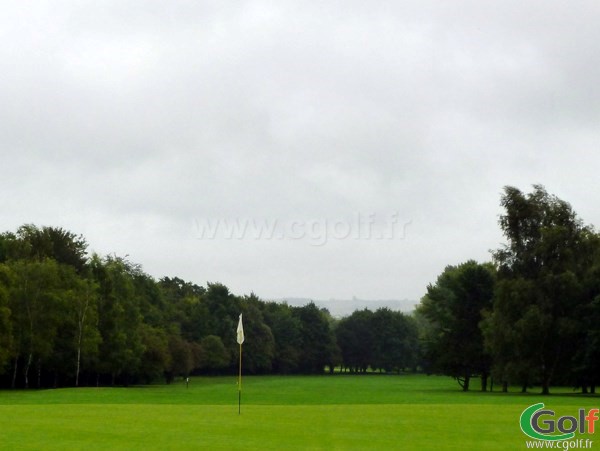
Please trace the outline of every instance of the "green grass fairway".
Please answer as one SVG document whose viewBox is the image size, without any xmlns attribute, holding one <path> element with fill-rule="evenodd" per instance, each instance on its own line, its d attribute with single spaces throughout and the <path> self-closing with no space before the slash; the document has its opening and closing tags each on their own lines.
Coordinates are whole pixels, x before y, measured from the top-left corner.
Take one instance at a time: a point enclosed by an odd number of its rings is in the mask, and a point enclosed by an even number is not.
<svg viewBox="0 0 600 451">
<path fill-rule="evenodd" d="M 242 414 L 238 415 L 236 378 L 194 378 L 187 390 L 184 384 L 131 388 L 90 388 L 31 391 L 0 391 L 0 449 L 124 449 L 170 449 L 174 450 L 203 449 L 303 449 L 345 450 L 350 449 L 407 449 L 424 450 L 457 449 L 489 450 L 525 449 L 525 437 L 519 429 L 519 416 L 525 407 L 541 401 L 559 414 L 576 414 L 578 408 L 600 407 L 600 398 L 571 394 L 568 389 L 545 398 L 536 394 L 460 392 L 456 383 L 451 378 L 419 376 L 357 376 L 338 375 L 315 377 L 245 377 L 242 396 Z"/>
</svg>

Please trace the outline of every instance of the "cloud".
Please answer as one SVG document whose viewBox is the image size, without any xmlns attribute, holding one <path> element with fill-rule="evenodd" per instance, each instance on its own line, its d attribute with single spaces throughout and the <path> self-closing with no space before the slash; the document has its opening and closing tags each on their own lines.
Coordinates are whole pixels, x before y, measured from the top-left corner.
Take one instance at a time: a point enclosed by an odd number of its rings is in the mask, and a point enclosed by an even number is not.
<svg viewBox="0 0 600 451">
<path fill-rule="evenodd" d="M 502 240 L 497 224 L 502 186 L 510 184 L 525 189 L 537 182 L 571 203 L 586 222 L 599 223 L 598 196 L 591 188 L 597 172 L 599 50 L 598 5 L 591 1 L 547 4 L 535 1 L 379 2 L 241 2 L 137 1 L 67 2 L 7 2 L 0 20 L 0 139 L 3 174 L 0 216 L 6 230 L 27 222 L 62 226 L 84 235 L 98 252 L 128 254 L 154 276 L 177 275 L 201 283 L 219 280 L 241 294 L 253 290 L 264 297 L 418 298 L 446 265 L 474 258 L 485 261 Z M 358 214 L 383 218 L 395 214 L 410 225 L 401 240 L 333 239 L 317 247 L 312 239 L 198 239 L 197 220 L 233 220 L 277 221 L 288 226 L 295 221 L 350 221 Z"/>
</svg>

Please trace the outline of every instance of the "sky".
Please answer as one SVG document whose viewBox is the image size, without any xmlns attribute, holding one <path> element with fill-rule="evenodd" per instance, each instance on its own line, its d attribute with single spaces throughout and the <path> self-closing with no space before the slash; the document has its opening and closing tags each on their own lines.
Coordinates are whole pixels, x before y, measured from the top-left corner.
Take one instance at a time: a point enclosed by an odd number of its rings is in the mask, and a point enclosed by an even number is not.
<svg viewBox="0 0 600 451">
<path fill-rule="evenodd" d="M 176 276 L 201 285 L 220 281 L 238 295 L 254 293 L 265 300 L 292 297 L 320 299 L 420 299 L 445 267 L 473 259 L 483 262 L 505 241 L 498 225 L 503 187 L 510 184 L 528 193 L 536 183 L 570 203 L 586 224 L 600 225 L 600 191 L 596 186 L 600 165 L 600 3 L 596 1 L 504 1 L 301 1 L 103 0 L 0 1 L 0 231 L 14 231 L 24 223 L 63 228 L 86 237 L 90 252 L 126 257 L 155 278 Z"/>
</svg>

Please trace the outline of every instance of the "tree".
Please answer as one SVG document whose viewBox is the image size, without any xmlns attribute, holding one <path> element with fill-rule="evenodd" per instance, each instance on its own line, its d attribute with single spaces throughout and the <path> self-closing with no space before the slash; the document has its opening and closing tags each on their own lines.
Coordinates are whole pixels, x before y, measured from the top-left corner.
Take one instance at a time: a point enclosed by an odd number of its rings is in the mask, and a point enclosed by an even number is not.
<svg viewBox="0 0 600 451">
<path fill-rule="evenodd" d="M 199 286 L 176 277 L 172 278 L 165 277 L 159 280 L 158 286 L 165 301 L 165 315 L 170 323 L 174 325 L 180 330 L 182 337 L 191 342 L 199 342 L 202 338 L 210 333 L 210 313 L 206 304 L 202 298 L 206 291 L 203 287 Z"/>
<path fill-rule="evenodd" d="M 230 356 L 220 337 L 213 335 L 208 335 L 202 339 L 200 344 L 201 348 L 201 358 L 199 368 L 209 372 L 218 371 L 228 366 L 230 361 Z"/>
<path fill-rule="evenodd" d="M 487 390 L 487 380 L 490 369 L 490 358 L 484 348 L 484 341 L 479 325 L 483 318 L 483 312 L 491 307 L 495 280 L 494 268 L 489 264 L 480 264 L 472 260 L 457 266 L 448 266 L 438 278 L 435 284 L 427 286 L 427 293 L 422 299 L 418 311 L 428 319 L 432 326 L 426 343 L 428 358 L 434 370 L 456 378 L 465 391 L 469 390 L 470 378 L 476 375 L 482 377 L 482 390 Z"/>
<path fill-rule="evenodd" d="M 402 369 L 409 367 L 415 367 L 418 355 L 418 337 L 417 326 L 413 318 L 400 312 L 395 312 L 387 308 L 381 308 L 374 312 L 372 319 L 372 327 L 375 332 L 374 340 L 373 359 L 371 365 L 374 369 L 379 369 L 387 372 L 396 371 L 399 373 Z"/>
<path fill-rule="evenodd" d="M 0 263 L 4 263 L 8 261 L 23 258 L 30 253 L 28 245 L 21 240 L 12 232 L 7 232 L 0 234 Z"/>
<path fill-rule="evenodd" d="M 9 304 L 9 291 L 12 280 L 12 275 L 10 269 L 5 265 L 0 263 L 0 375 L 3 374 L 11 354 L 12 338 L 11 310 Z"/>
<path fill-rule="evenodd" d="M 13 274 L 9 291 L 10 301 L 14 312 L 12 328 L 17 334 L 12 346 L 14 357 L 13 387 L 15 385 L 20 359 L 25 348 L 30 348 L 22 364 L 25 378 L 24 385 L 29 386 L 29 371 L 33 363 L 38 367 L 38 385 L 41 384 L 42 368 L 53 371 L 56 377 L 59 373 L 74 375 L 77 384 L 81 359 L 81 352 L 88 336 L 87 329 L 93 332 L 94 327 L 89 328 L 84 316 L 78 321 L 70 314 L 77 309 L 79 298 L 76 293 L 82 286 L 82 280 L 78 272 L 82 271 L 86 263 L 86 244 L 84 239 L 62 229 L 49 227 L 39 228 L 33 225 L 24 225 L 18 229 L 17 234 L 5 233 L 0 238 L 0 259 L 5 262 Z M 67 370 L 67 362 L 73 362 L 72 370 Z M 95 316 L 90 311 L 88 317 L 93 323 Z M 74 356 L 77 347 L 77 364 Z M 79 326 L 79 334 L 74 330 Z"/>
<path fill-rule="evenodd" d="M 341 351 L 342 361 L 344 366 L 354 372 L 366 372 L 369 366 L 373 364 L 375 356 L 375 337 L 378 331 L 373 328 L 373 312 L 365 308 L 364 310 L 356 311 L 349 316 L 342 319 L 336 327 L 336 339 Z"/>
<path fill-rule="evenodd" d="M 125 260 L 117 257 L 107 257 L 103 261 L 98 258 L 92 258 L 92 272 L 99 286 L 98 312 L 99 316 L 98 328 L 102 339 L 100 346 L 100 354 L 102 358 L 98 363 L 98 375 L 105 374 L 110 376 L 111 384 L 115 383 L 118 377 L 123 376 L 123 382 L 127 383 L 130 376 L 136 373 L 140 365 L 144 350 L 141 340 L 140 330 L 143 318 L 141 314 L 134 288 L 133 276 L 139 269 Z"/>
<path fill-rule="evenodd" d="M 296 307 L 293 309 L 294 315 L 300 321 L 300 336 L 301 344 L 298 370 L 303 373 L 319 374 L 323 372 L 325 366 L 329 364 L 332 360 L 331 354 L 334 348 L 334 336 L 331 332 L 327 319 L 324 313 L 316 307 L 315 303 L 311 302 L 303 307 Z"/>
<path fill-rule="evenodd" d="M 269 326 L 264 321 L 262 313 L 259 307 L 261 302 L 257 296 L 253 293 L 249 296 L 245 296 L 241 301 L 245 335 L 247 339 L 244 343 L 244 370 L 250 373 L 265 373 L 271 371 L 275 348 L 275 342 L 273 334 Z M 238 347 L 232 358 L 238 355 Z M 232 328 L 229 335 L 234 336 Z"/>
<path fill-rule="evenodd" d="M 576 372 L 577 382 L 582 388 L 583 393 L 587 393 L 588 385 L 592 394 L 596 393 L 596 387 L 600 382 L 600 296 L 596 296 L 593 301 L 589 304 L 587 314 L 583 322 L 583 335 L 582 340 L 583 344 L 574 357 L 574 367 Z"/>
<path fill-rule="evenodd" d="M 272 366 L 274 372 L 284 374 L 296 372 L 300 363 L 301 337 L 301 321 L 293 314 L 292 307 L 285 303 L 268 302 L 263 304 L 263 315 L 265 323 L 271 330 L 274 338 L 275 346 Z"/>
<path fill-rule="evenodd" d="M 84 238 L 61 228 L 47 227 L 39 228 L 31 224 L 20 226 L 16 236 L 25 244 L 21 247 L 27 255 L 27 258 L 34 258 L 39 260 L 48 259 L 52 259 L 61 264 L 72 266 L 79 272 L 83 269 L 87 261 L 86 255 L 87 244 Z"/>
<path fill-rule="evenodd" d="M 496 373 L 506 379 L 517 380 L 526 389 L 528 384 L 538 380 L 542 386 L 542 393 L 549 393 L 550 384 L 554 377 L 564 375 L 570 368 L 563 363 L 571 360 L 571 353 L 577 343 L 579 315 L 583 306 L 588 302 L 582 282 L 588 269 L 593 264 L 593 254 L 590 242 L 594 235 L 591 228 L 584 226 L 568 203 L 547 193 L 541 185 L 534 185 L 532 193 L 526 194 L 514 187 L 506 186 L 500 203 L 506 212 L 500 218 L 500 226 L 509 243 L 492 254 L 498 266 L 499 286 L 494 300 L 493 311 L 485 322 L 487 344 L 494 357 Z"/>
<path fill-rule="evenodd" d="M 144 349 L 141 360 L 139 371 L 139 376 L 143 381 L 148 382 L 156 381 L 167 373 L 172 367 L 172 356 L 170 352 L 169 341 L 169 337 L 164 329 L 153 327 L 147 324 L 141 324 L 140 331 L 141 341 Z M 166 382 L 170 382 L 169 377 Z"/>
<path fill-rule="evenodd" d="M 592 301 L 583 305 L 577 315 L 580 320 L 579 326 L 578 345 L 572 359 L 574 386 L 581 386 L 583 393 L 587 393 L 589 386 L 591 393 L 595 393 L 596 386 L 600 383 L 600 235 L 594 235 L 589 241 L 594 249 L 594 263 L 588 268 L 583 284 L 586 298 Z"/>
<path fill-rule="evenodd" d="M 101 339 L 100 334 L 97 328 L 98 318 L 97 304 L 98 300 L 97 285 L 90 279 L 82 279 L 76 286 L 73 295 L 72 310 L 76 318 L 76 338 L 77 358 L 75 386 L 79 386 L 79 378 L 83 362 L 87 359 L 94 358 L 98 352 L 98 347 Z"/>
<path fill-rule="evenodd" d="M 68 313 L 62 292 L 60 273 L 58 264 L 53 260 L 46 259 L 41 261 L 17 261 L 9 264 L 14 275 L 14 283 L 10 292 L 12 317 L 12 327 L 15 333 L 13 387 L 15 387 L 19 360 L 23 357 L 23 366 L 24 385 L 27 389 L 30 384 L 30 370 L 33 364 L 37 364 L 38 374 L 38 387 L 40 382 L 42 366 L 52 355 L 57 334 L 62 320 Z"/>
<path fill-rule="evenodd" d="M 230 362 L 232 366 L 236 364 L 237 347 L 237 343 L 235 339 L 235 332 L 239 315 L 242 310 L 241 305 L 241 300 L 232 294 L 225 285 L 218 283 L 208 283 L 206 292 L 202 297 L 202 301 L 209 313 L 208 326 L 208 333 L 219 336 L 228 350 L 232 360 Z"/>
<path fill-rule="evenodd" d="M 165 375 L 167 383 L 171 383 L 176 376 L 185 376 L 187 377 L 193 368 L 194 362 L 192 351 L 192 349 L 187 341 L 183 340 L 178 334 L 170 334 L 168 338 L 168 345 L 170 356 L 170 365 L 165 372 Z"/>
</svg>

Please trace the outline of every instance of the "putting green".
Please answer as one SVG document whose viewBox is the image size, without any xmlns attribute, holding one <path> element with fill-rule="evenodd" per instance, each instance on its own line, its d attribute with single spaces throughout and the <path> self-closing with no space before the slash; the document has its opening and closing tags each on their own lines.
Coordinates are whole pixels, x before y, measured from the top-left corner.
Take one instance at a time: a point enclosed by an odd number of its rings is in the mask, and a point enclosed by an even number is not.
<svg viewBox="0 0 600 451">
<path fill-rule="evenodd" d="M 451 379 L 425 376 L 373 376 L 272 377 L 250 377 L 244 379 L 242 413 L 238 416 L 237 391 L 234 378 L 195 378 L 187 390 L 183 384 L 134 388 L 91 388 L 30 391 L 0 391 L 0 449 L 184 449 L 413 449 L 417 450 L 462 449 L 524 449 L 526 438 L 519 429 L 519 415 L 526 406 L 542 401 L 558 412 L 572 415 L 580 407 L 598 407 L 600 398 L 563 394 L 543 398 L 536 394 L 462 393 Z"/>
</svg>

